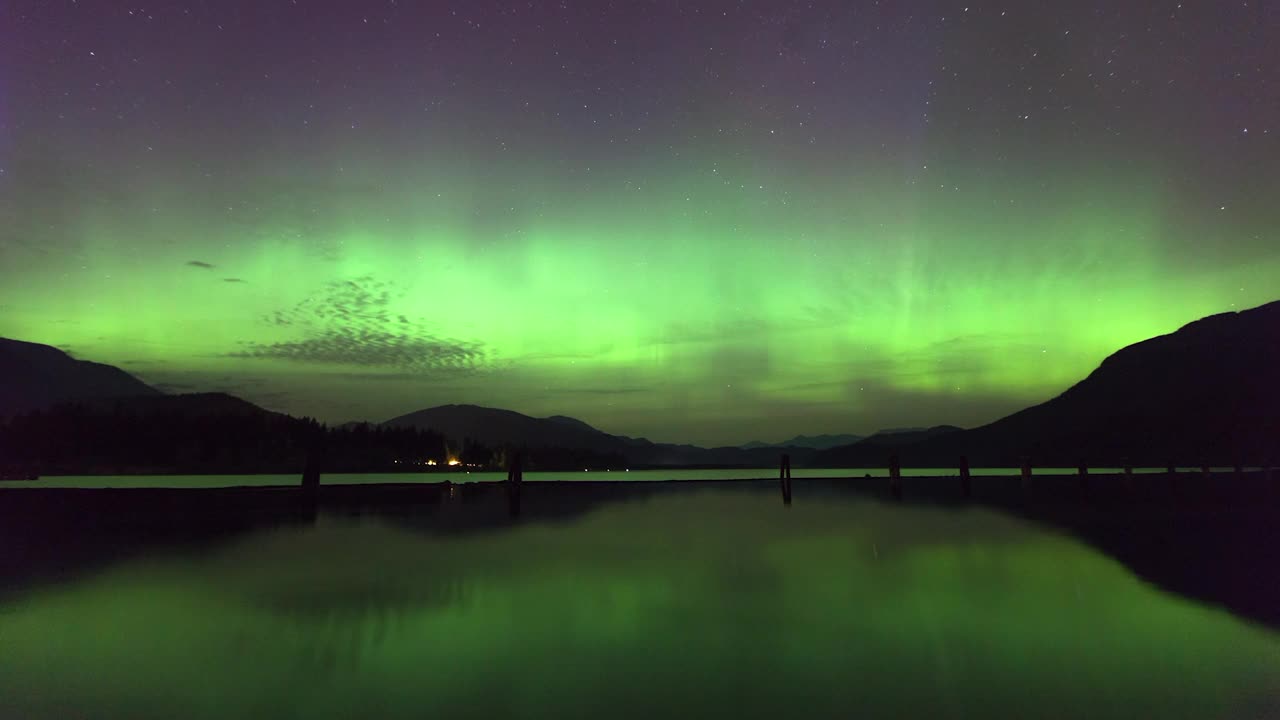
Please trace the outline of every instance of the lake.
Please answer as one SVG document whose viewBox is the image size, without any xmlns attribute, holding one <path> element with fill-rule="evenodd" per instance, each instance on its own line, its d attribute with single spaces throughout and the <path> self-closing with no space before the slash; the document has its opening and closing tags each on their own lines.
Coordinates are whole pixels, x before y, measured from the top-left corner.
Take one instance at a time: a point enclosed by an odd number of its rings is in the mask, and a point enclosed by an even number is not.
<svg viewBox="0 0 1280 720">
<path fill-rule="evenodd" d="M 567 516 L 475 529 L 441 529 L 447 504 L 426 517 L 321 513 L 315 520 L 270 524 L 201 543 L 161 543 L 0 595 L 0 718 L 656 717 L 1203 718 L 1275 717 L 1280 711 L 1280 633 L 1150 585 L 1114 559 L 1068 535 L 995 510 L 900 505 L 852 496 L 799 497 L 789 508 L 774 493 L 725 489 L 662 493 L 592 505 Z"/>
<path fill-rule="evenodd" d="M 301 472 L 283 475 L 207 475 L 45 476 L 37 481 L 40 486 L 69 488 L 202 487 L 267 486 L 298 485 L 301 477 Z M 777 467 L 753 469 L 664 469 L 617 471 L 524 472 L 524 481 L 618 481 L 719 480 L 777 478 Z M 507 476 L 504 472 L 478 472 L 396 473 L 329 473 L 322 475 L 321 484 L 345 484 L 465 482 L 501 481 Z M 792 473 L 795 478 L 887 477 L 889 471 L 883 468 L 827 469 L 796 468 Z M 957 468 L 902 468 L 904 477 L 935 477 L 958 476 Z M 1020 468 L 972 468 L 974 476 L 1018 476 Z M 1044 475 L 1074 475 L 1076 468 L 1035 468 L 1034 473 Z M 1090 472 L 1097 475 L 1120 474 L 1121 468 L 1090 468 Z M 1134 472 L 1142 474 L 1165 473 L 1166 468 L 1137 468 Z M 7 484 L 14 487 L 36 487 L 35 483 L 0 483 L 0 493 Z M 1182 472 L 1199 473 L 1201 468 L 1179 468 Z M 1215 468 L 1223 473 L 1231 468 Z"/>
</svg>

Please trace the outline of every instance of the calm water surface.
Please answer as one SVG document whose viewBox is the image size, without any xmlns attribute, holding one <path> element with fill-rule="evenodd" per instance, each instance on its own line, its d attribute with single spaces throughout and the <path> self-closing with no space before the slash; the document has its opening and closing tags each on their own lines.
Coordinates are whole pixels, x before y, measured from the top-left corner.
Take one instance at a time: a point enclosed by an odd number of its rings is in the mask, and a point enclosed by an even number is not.
<svg viewBox="0 0 1280 720">
<path fill-rule="evenodd" d="M 197 475 L 175 476 L 146 475 L 110 476 L 49 476 L 38 479 L 39 486 L 93 488 L 161 487 L 166 488 L 298 485 L 301 473 L 275 475 Z M 648 481 L 757 479 L 778 477 L 778 468 L 670 470 L 527 472 L 523 476 L 526 481 Z M 502 472 L 459 472 L 455 473 L 411 473 L 353 474 L 331 473 L 322 475 L 322 484 L 423 483 L 500 481 L 507 476 Z M 887 469 L 796 469 L 792 474 L 796 478 L 887 477 Z M 909 477 L 959 476 L 956 468 L 903 468 L 902 475 Z M 1017 476 L 1021 471 L 1017 468 L 975 468 L 971 471 L 977 476 Z M 1076 468 L 1036 468 L 1034 473 L 1075 475 Z M 1092 474 L 1120 474 L 1120 468 L 1090 468 Z M 36 483 L 17 482 L 0 485 L 1 492 L 6 484 L 13 487 L 35 487 Z M 1165 468 L 1138 468 L 1137 473 L 1165 473 Z M 1185 472 L 1200 473 L 1200 468 L 1184 468 Z M 1224 472 L 1231 468 L 1217 468 Z"/>
<path fill-rule="evenodd" d="M 0 717 L 194 718 L 271 717 L 684 717 L 732 714 L 743 717 L 1196 718 L 1276 717 L 1280 709 L 1280 635 L 1221 611 L 1155 590 L 1114 561 L 1077 541 L 993 511 L 917 508 L 850 498 L 783 506 L 773 495 L 719 491 L 673 494 L 603 506 L 564 521 L 446 534 L 390 519 L 321 516 L 315 523 L 276 527 L 198 549 L 153 551 L 59 584 L 31 588 L 0 599 Z"/>
</svg>

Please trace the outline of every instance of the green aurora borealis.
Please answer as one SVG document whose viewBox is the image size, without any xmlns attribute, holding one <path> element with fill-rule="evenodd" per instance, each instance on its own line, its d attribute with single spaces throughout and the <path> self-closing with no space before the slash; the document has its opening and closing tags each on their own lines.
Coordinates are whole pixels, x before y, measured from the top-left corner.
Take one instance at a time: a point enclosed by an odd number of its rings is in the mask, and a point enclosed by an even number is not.
<svg viewBox="0 0 1280 720">
<path fill-rule="evenodd" d="M 962 409 L 974 398 L 1006 399 L 1005 409 L 1049 396 L 1084 375 L 1110 351 L 1218 310 L 1263 302 L 1280 270 L 1276 259 L 1225 268 L 1168 262 L 1161 251 L 1170 235 L 1155 198 L 1126 206 L 1131 193 L 1099 191 L 1075 204 L 1004 211 L 999 222 L 934 209 L 942 198 L 883 192 L 861 203 L 852 189 L 819 197 L 796 180 L 786 190 L 719 188 L 713 177 L 627 194 L 615 187 L 575 196 L 567 190 L 534 190 L 520 202 L 540 209 L 490 239 L 451 211 L 448 199 L 419 204 L 413 191 L 401 198 L 367 197 L 349 208 L 333 208 L 329 231 L 301 240 L 298 212 L 265 206 L 239 230 L 257 237 L 251 245 L 217 242 L 232 229 L 194 209 L 149 217 L 144 239 L 128 228 L 138 211 L 104 208 L 81 219 L 80 268 L 31 254 L 21 283 L 5 283 L 6 335 L 69 346 L 82 357 L 120 364 L 150 380 L 196 374 L 254 377 L 273 388 L 304 383 L 367 388 L 371 400 L 418 394 L 400 406 L 334 403 L 331 398 L 298 396 L 287 407 L 335 419 L 391 413 L 434 402 L 470 400 L 549 414 L 562 408 L 595 419 L 617 403 L 641 414 L 679 408 L 693 420 L 824 406 L 829 418 L 847 414 L 856 430 L 871 430 L 864 423 L 974 422 L 984 417 Z M 341 326 L 384 335 L 371 341 L 410 345 L 423 336 L 477 348 L 471 362 L 408 367 L 367 364 L 357 348 L 346 362 L 226 357 L 246 344 L 305 343 Z M 329 285 L 349 280 L 367 289 L 344 318 L 312 318 L 304 327 L 275 325 L 270 316 L 335 292 Z M 938 418 L 907 414 L 881 420 L 897 394 L 926 397 L 944 409 Z M 168 241 L 192 227 L 207 228 L 195 242 Z M 195 255 L 216 268 L 183 267 Z M 361 217 L 386 218 L 371 229 L 362 227 Z M 997 192 L 972 191 L 990 205 Z"/>
<path fill-rule="evenodd" d="M 307 105 L 306 91 L 270 97 L 237 74 L 247 113 L 179 113 L 180 100 L 141 88 L 156 78 L 194 77 L 194 64 L 175 50 L 139 51 L 145 63 L 169 58 L 171 68 L 138 70 L 87 28 L 71 44 L 95 55 L 79 70 L 45 68 L 15 87 L 0 144 L 0 335 L 61 346 L 81 358 L 112 363 L 171 391 L 226 390 L 268 407 L 331 421 L 378 420 L 436 404 L 464 402 L 578 417 L 607 431 L 673 442 L 732 443 L 818 432 L 867 432 L 886 426 L 981 423 L 1059 393 L 1116 349 L 1209 314 L 1267 303 L 1277 292 L 1275 129 L 1203 129 L 1192 145 L 1181 120 L 1152 118 L 1160 104 L 1114 112 L 1105 122 L 1136 131 L 1119 137 L 1051 125 L 1013 135 L 1002 124 L 972 135 L 941 119 L 903 128 L 850 110 L 798 124 L 779 110 L 802 92 L 773 84 L 766 100 L 695 96 L 681 111 L 656 109 L 628 139 L 551 118 L 548 109 L 572 93 L 537 99 L 527 115 L 497 112 L 485 93 L 493 78 L 488 66 L 457 71 L 467 87 L 409 118 L 391 87 L 326 84 L 306 125 L 290 114 Z M 101 96 L 61 98 L 52 89 L 71 72 L 93 74 L 100 61 L 115 81 Z M 36 33 L 16 67 L 30 69 L 45 57 Z M 274 56 L 282 74 L 310 55 L 291 47 Z M 205 109 L 234 90 L 221 87 L 184 99 Z M 1231 173 L 1196 163 L 1211 153 L 1233 158 Z M 118 120 L 109 108 L 139 96 L 147 101 Z M 605 120 L 611 131 L 634 120 L 622 105 Z M 50 21 L 35 11 L 22 19 L 53 37 Z M 947 97 L 937 96 L 935 117 L 946 118 Z M 892 88 L 881 106 L 906 104 Z M 921 64 L 920 79 L 948 76 Z"/>
</svg>

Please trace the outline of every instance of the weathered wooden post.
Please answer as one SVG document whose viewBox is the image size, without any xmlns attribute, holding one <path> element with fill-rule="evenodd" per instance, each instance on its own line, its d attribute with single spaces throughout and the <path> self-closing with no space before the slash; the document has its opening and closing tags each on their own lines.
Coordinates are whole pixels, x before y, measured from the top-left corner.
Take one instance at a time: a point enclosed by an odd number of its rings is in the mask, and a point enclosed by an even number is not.
<svg viewBox="0 0 1280 720">
<path fill-rule="evenodd" d="M 792 501 L 791 464 L 789 454 L 784 454 L 781 456 L 780 469 L 780 485 L 784 504 L 789 506 Z"/>
<path fill-rule="evenodd" d="M 1207 484 L 1211 479 L 1211 470 L 1210 465 L 1206 462 L 1202 462 L 1201 468 L 1202 474 L 1202 478 Z"/>
<path fill-rule="evenodd" d="M 522 465 L 520 452 L 513 452 L 510 457 L 508 469 L 507 488 L 509 512 L 512 517 L 519 517 L 521 506 Z"/>
<path fill-rule="evenodd" d="M 1022 487 L 1024 491 L 1029 491 L 1031 488 L 1032 468 L 1030 456 L 1023 456 L 1021 462 L 1021 477 Z"/>
<path fill-rule="evenodd" d="M 890 457 L 889 465 L 890 485 L 891 496 L 895 499 L 902 499 L 902 485 L 901 470 L 899 456 L 895 454 Z"/>
<path fill-rule="evenodd" d="M 968 500 L 972 495 L 972 486 L 969 462 L 967 456 L 960 456 L 959 468 L 962 497 Z"/>
<path fill-rule="evenodd" d="M 323 447 L 318 441 L 308 453 L 305 463 L 300 485 L 300 507 L 305 517 L 314 521 L 318 515 L 318 506 Z"/>
<path fill-rule="evenodd" d="M 301 485 L 306 496 L 313 497 L 318 494 L 318 490 L 320 479 L 320 473 L 318 459 L 313 455 L 309 455 L 304 468 L 301 481 Z"/>
<path fill-rule="evenodd" d="M 1123 466 L 1122 470 L 1123 474 L 1126 492 L 1134 490 L 1133 471 L 1132 463 L 1128 458 L 1124 458 L 1122 462 Z"/>
<path fill-rule="evenodd" d="M 1089 475 L 1088 466 L 1086 462 L 1082 460 L 1078 466 L 1078 471 L 1079 483 L 1081 491 L 1087 492 L 1089 488 Z"/>
</svg>

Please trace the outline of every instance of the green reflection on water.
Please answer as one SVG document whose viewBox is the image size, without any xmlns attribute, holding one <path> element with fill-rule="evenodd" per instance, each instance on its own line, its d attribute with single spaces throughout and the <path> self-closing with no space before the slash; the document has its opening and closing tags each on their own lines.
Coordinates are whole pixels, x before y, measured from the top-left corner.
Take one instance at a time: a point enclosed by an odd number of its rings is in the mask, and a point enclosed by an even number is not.
<svg viewBox="0 0 1280 720">
<path fill-rule="evenodd" d="M 319 525 L 261 532 L 208 551 L 157 555 L 121 564 L 84 581 L 29 593 L 0 608 L 0 717 L 182 717 L 289 716 L 303 717 L 667 716 L 732 712 L 741 716 L 1122 717 L 1266 716 L 1280 709 L 1280 636 L 1217 611 L 1156 591 L 1087 546 L 998 513 L 890 506 L 852 500 L 783 508 L 773 496 L 703 492 L 606 507 L 569 522 L 445 537 L 420 533 L 380 521 L 321 518 Z"/>
</svg>

